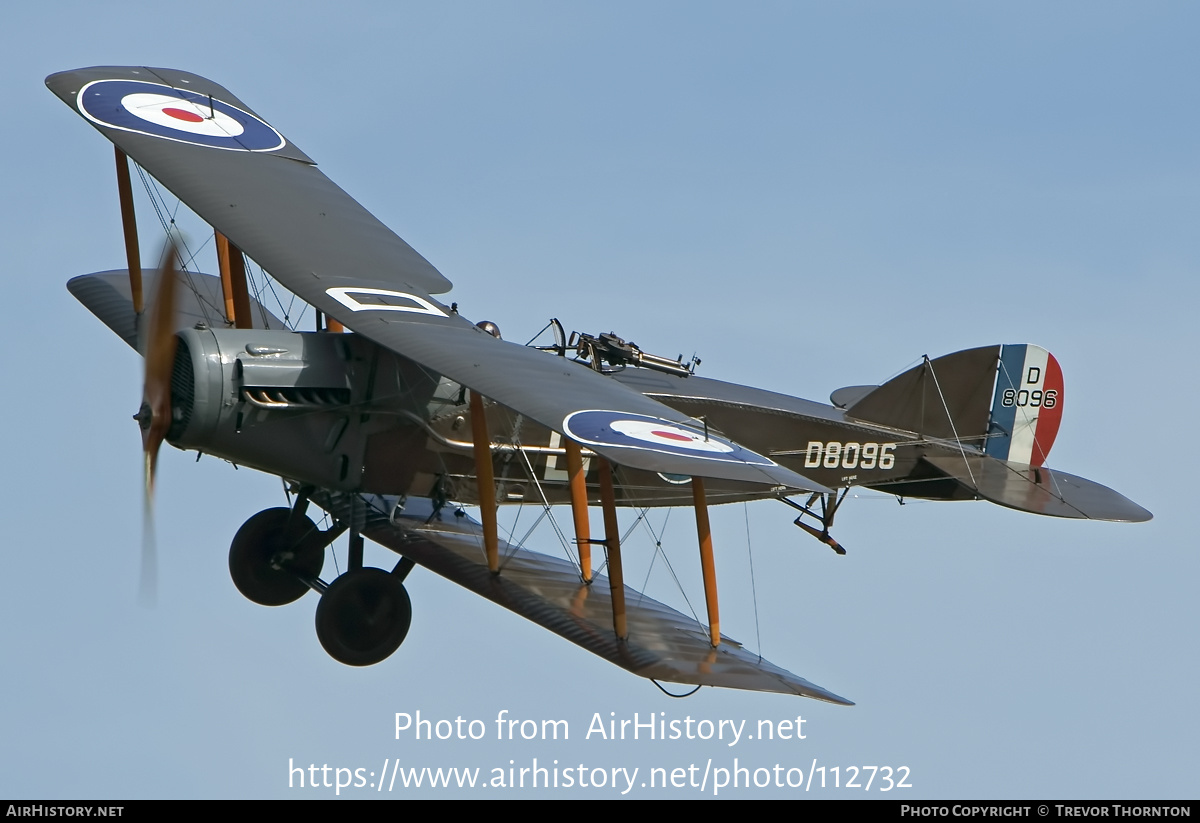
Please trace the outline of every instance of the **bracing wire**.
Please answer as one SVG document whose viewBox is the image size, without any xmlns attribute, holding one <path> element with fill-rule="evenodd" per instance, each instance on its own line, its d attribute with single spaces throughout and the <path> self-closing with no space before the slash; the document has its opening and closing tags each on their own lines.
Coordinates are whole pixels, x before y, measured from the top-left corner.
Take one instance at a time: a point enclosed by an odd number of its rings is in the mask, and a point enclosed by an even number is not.
<svg viewBox="0 0 1200 823">
<path fill-rule="evenodd" d="M 276 288 L 276 282 L 263 268 L 257 267 L 262 279 L 262 286 L 258 285 L 253 274 L 253 267 L 247 266 L 247 275 L 263 316 L 264 326 L 267 322 L 267 314 L 266 302 L 262 297 L 269 291 L 282 316 L 282 320 L 287 327 L 294 331 L 299 329 L 302 321 L 309 308 L 306 303 L 302 303 L 299 315 L 293 319 L 291 315 L 298 299 L 294 293 L 287 292 L 291 296 L 286 307 Z"/>
<path fill-rule="evenodd" d="M 207 242 L 194 252 L 189 249 L 186 239 L 178 229 L 173 213 L 169 219 L 164 213 L 167 207 L 165 201 L 158 189 L 157 182 L 144 171 L 140 165 L 133 163 L 134 167 L 137 172 L 165 235 L 169 239 L 173 237 L 183 249 L 186 255 L 181 255 L 187 262 L 181 266 L 188 287 L 195 297 L 203 315 L 205 323 L 211 326 L 210 308 L 216 311 L 215 307 L 210 306 L 208 300 L 199 290 L 193 278 L 192 265 L 197 253 L 206 246 Z M 221 316 L 221 312 L 217 311 L 217 315 Z"/>
<path fill-rule="evenodd" d="M 758 605 L 757 600 L 756 585 L 748 509 L 748 502 L 743 501 L 747 550 L 748 554 L 753 607 L 754 611 L 756 634 L 756 645 L 759 661 L 762 661 L 762 645 Z"/>
<path fill-rule="evenodd" d="M 644 595 L 657 558 L 661 556 L 666 567 L 697 625 L 704 626 L 698 616 L 662 545 L 662 541 L 673 509 L 668 508 L 659 534 L 655 534 L 653 527 L 649 522 L 648 513 L 649 507 L 636 506 L 636 501 L 630 500 L 641 513 L 637 521 L 641 523 L 650 536 L 655 546 L 655 551 L 641 588 L 638 592 L 639 598 L 638 603 Z"/>
<path fill-rule="evenodd" d="M 579 564 L 578 558 L 571 548 L 570 542 L 551 511 L 551 505 L 532 465 L 527 453 L 518 446 L 517 449 L 522 456 L 541 499 L 552 526 L 559 539 L 562 546 L 568 557 L 578 566 Z"/>
<path fill-rule="evenodd" d="M 176 219 L 183 202 L 177 198 L 173 208 L 169 207 L 158 183 L 138 165 L 134 164 L 158 219 L 167 236 L 174 235 L 184 252 L 182 268 L 189 287 L 200 305 L 206 325 L 213 325 L 213 316 L 224 318 L 224 308 L 213 305 L 196 285 L 193 279 L 196 258 L 213 242 L 214 235 L 208 235 L 204 243 L 194 250 L 190 248 L 184 236 L 178 231 Z M 303 304 L 298 317 L 291 316 L 298 299 L 292 292 L 286 306 L 276 287 L 274 279 L 261 267 L 257 267 L 258 277 L 254 274 L 254 267 L 247 265 L 247 276 L 254 298 L 258 305 L 264 327 L 269 326 L 268 311 L 264 297 L 268 291 L 282 314 L 283 323 L 293 331 L 299 328 L 309 308 L 307 304 Z"/>
<path fill-rule="evenodd" d="M 965 465 L 973 486 L 978 487 L 973 474 L 970 463 L 958 435 L 956 427 L 951 413 L 940 386 L 935 370 L 932 365 L 932 361 L 926 355 L 924 359 L 929 372 L 933 379 L 945 412 L 951 427 L 951 430 Z"/>
</svg>

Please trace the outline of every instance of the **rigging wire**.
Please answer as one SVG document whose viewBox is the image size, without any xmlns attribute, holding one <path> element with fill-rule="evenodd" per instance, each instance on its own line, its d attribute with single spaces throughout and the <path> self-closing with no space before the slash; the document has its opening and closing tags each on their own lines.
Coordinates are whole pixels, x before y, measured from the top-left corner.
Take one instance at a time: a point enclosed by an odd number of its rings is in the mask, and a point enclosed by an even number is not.
<svg viewBox="0 0 1200 823">
<path fill-rule="evenodd" d="M 655 533 L 649 521 L 648 514 L 649 507 L 639 507 L 630 494 L 629 498 L 635 507 L 641 510 L 641 515 L 638 519 L 650 535 L 655 545 L 655 549 L 641 589 L 638 593 L 638 603 L 645 595 L 645 591 L 656 560 L 660 555 L 695 621 L 698 627 L 705 626 L 700 620 L 662 545 L 662 540 L 673 509 L 668 507 L 659 535 Z M 627 495 L 631 486 L 626 486 Z"/>
<path fill-rule="evenodd" d="M 291 297 L 286 308 L 276 288 L 276 281 L 262 267 L 255 265 L 247 267 L 247 275 L 254 290 L 254 296 L 259 305 L 264 326 L 269 325 L 268 318 L 268 311 L 263 296 L 268 290 L 282 314 L 282 322 L 292 331 L 298 330 L 309 307 L 307 303 L 302 303 L 299 315 L 293 321 L 291 314 L 298 298 L 294 293 L 284 290 Z M 253 272 L 256 266 L 262 281 L 261 287 L 255 279 Z"/>
<path fill-rule="evenodd" d="M 747 548 L 749 561 L 749 565 L 756 633 L 756 644 L 759 662 L 763 660 L 761 635 L 754 566 L 748 509 L 748 502 L 743 501 Z"/>
<path fill-rule="evenodd" d="M 173 236 L 187 254 L 186 258 L 187 262 L 181 266 L 185 281 L 196 299 L 207 325 L 212 325 L 209 309 L 216 311 L 216 306 L 211 306 L 206 296 L 201 293 L 193 278 L 193 273 L 190 268 L 197 254 L 190 251 L 186 239 L 176 224 L 174 215 L 168 220 L 164 213 L 167 207 L 165 199 L 159 191 L 157 181 L 147 174 L 138 163 L 132 164 L 136 170 L 162 228 L 169 241 Z M 217 311 L 218 316 L 222 316 L 221 312 Z"/>
<path fill-rule="evenodd" d="M 978 488 L 978 484 L 975 480 L 971 466 L 958 435 L 954 421 L 946 400 L 940 386 L 935 370 L 932 365 L 932 361 L 925 355 L 924 360 L 929 372 L 932 377 L 942 403 L 944 411 L 950 424 L 952 433 L 972 482 L 972 485 Z"/>
<path fill-rule="evenodd" d="M 507 541 L 509 548 L 501 562 L 501 567 L 524 546 L 525 541 L 534 528 L 544 519 L 545 511 L 536 520 L 527 535 L 518 542 L 514 542 L 515 532 L 525 508 L 524 494 L 522 494 L 510 527 L 506 526 L 502 527 L 508 532 Z M 510 440 L 516 447 L 520 448 L 519 432 L 523 417 L 518 414 L 512 421 L 512 432 Z M 504 460 L 500 480 L 501 484 L 505 486 L 513 479 L 509 477 L 512 462 L 510 457 Z"/>
<path fill-rule="evenodd" d="M 518 450 L 525 462 L 530 475 L 538 491 L 551 524 L 560 541 L 569 559 L 573 561 L 576 566 L 580 565 L 577 556 L 572 552 L 569 540 L 558 523 L 551 510 L 551 506 L 529 458 L 524 449 L 520 449 L 518 444 Z"/>
<path fill-rule="evenodd" d="M 506 541 L 510 543 L 514 541 L 516 529 L 524 510 L 525 506 L 523 498 L 516 506 L 516 513 L 512 520 L 511 526 L 503 524 L 498 524 L 500 529 L 507 533 Z"/>
<path fill-rule="evenodd" d="M 533 523 L 522 536 L 518 542 L 518 548 L 523 548 L 535 531 L 540 525 L 549 515 L 549 510 L 544 507 Z"/>
<path fill-rule="evenodd" d="M 139 165 L 133 164 L 146 191 L 156 215 L 168 238 L 173 234 L 184 251 L 182 267 L 189 287 L 201 308 L 205 323 L 212 327 L 214 315 L 221 318 L 220 324 L 224 325 L 224 308 L 216 305 L 204 294 L 194 281 L 193 275 L 200 270 L 195 264 L 196 258 L 215 240 L 215 234 L 210 234 L 198 248 L 192 250 L 178 227 L 177 216 L 184 203 L 176 197 L 174 207 L 169 207 L 160 185 Z M 293 321 L 291 314 L 298 298 L 289 291 L 290 299 L 286 306 L 276 287 L 276 282 L 261 266 L 257 266 L 258 278 L 254 275 L 255 265 L 247 265 L 247 277 L 260 313 L 263 326 L 270 327 L 269 312 L 263 297 L 268 290 L 283 315 L 283 323 L 294 332 L 300 327 L 309 308 L 307 304 L 303 304 L 298 316 Z"/>
</svg>

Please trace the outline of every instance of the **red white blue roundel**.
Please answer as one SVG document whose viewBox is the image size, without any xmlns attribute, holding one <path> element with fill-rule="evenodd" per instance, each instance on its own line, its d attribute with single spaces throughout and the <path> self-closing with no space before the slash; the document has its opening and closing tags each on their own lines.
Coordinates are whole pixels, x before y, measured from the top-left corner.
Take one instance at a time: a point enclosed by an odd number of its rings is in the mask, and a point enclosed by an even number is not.
<svg viewBox="0 0 1200 823">
<path fill-rule="evenodd" d="M 85 117 L 102 126 L 213 148 L 242 151 L 272 151 L 283 147 L 287 142 L 275 129 L 253 115 L 217 99 L 197 93 L 151 82 L 113 79 L 90 82 L 79 91 L 77 105 Z"/>
<path fill-rule="evenodd" d="M 564 428 L 567 435 L 578 442 L 589 445 L 634 448 L 676 455 L 755 465 L 774 465 L 770 460 L 723 438 L 693 427 L 648 416 L 607 410 L 586 410 L 572 413 L 564 419 Z"/>
</svg>

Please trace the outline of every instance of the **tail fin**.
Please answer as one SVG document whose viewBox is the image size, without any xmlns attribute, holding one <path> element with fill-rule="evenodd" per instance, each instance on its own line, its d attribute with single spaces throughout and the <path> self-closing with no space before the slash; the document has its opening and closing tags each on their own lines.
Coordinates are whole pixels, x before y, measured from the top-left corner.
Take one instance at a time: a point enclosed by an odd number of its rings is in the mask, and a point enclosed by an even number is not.
<svg viewBox="0 0 1200 823">
<path fill-rule="evenodd" d="M 989 429 L 989 408 L 1002 347 L 995 345 L 961 351 L 931 360 L 927 358 L 919 365 L 868 391 L 861 387 L 834 392 L 833 401 L 848 400 L 846 414 L 851 417 L 939 439 L 953 439 L 982 445 Z"/>
<path fill-rule="evenodd" d="M 942 439 L 953 439 L 983 448 L 988 455 L 1004 461 L 1040 466 L 1044 463 L 1058 431 L 1062 411 L 1063 387 L 1061 368 L 1049 351 L 1032 344 L 986 346 L 962 351 L 924 362 L 878 387 L 850 387 L 833 392 L 834 404 L 845 407 L 850 417 Z"/>
</svg>

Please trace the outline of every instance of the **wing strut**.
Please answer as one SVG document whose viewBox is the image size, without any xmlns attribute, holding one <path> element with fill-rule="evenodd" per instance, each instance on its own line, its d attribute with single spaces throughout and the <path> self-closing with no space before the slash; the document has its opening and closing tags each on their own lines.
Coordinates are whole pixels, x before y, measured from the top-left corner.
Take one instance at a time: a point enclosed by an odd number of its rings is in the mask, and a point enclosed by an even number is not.
<svg viewBox="0 0 1200 823">
<path fill-rule="evenodd" d="M 585 584 L 590 584 L 592 579 L 591 546 L 587 491 L 580 444 L 568 437 L 564 441 L 569 478 L 569 487 L 574 525 L 582 579 Z"/>
<path fill-rule="evenodd" d="M 215 232 L 219 266 L 227 322 L 236 328 L 245 329 L 253 328 L 253 319 L 250 307 L 246 277 L 245 260 L 241 250 L 235 246 L 220 232 Z"/>
<path fill-rule="evenodd" d="M 703 479 L 699 477 L 692 477 L 693 496 L 706 601 L 709 624 L 711 646 L 715 649 L 720 644 L 719 616 L 716 578 L 711 534 Z"/>
<path fill-rule="evenodd" d="M 134 312 L 139 316 L 144 312 L 140 254 L 135 214 L 127 156 L 122 150 L 114 145 L 118 190 Z"/>
<path fill-rule="evenodd" d="M 611 464 L 606 458 L 599 458 L 599 475 L 601 499 L 605 532 L 605 544 L 607 548 L 609 577 L 614 630 L 618 640 L 627 640 L 628 634 L 624 594 L 623 571 L 621 559 L 619 529 L 616 513 L 615 496 Z"/>
<path fill-rule="evenodd" d="M 482 396 L 474 391 L 470 391 L 470 410 L 477 484 L 485 549 L 489 571 L 493 574 L 499 574 L 498 534 L 497 511 L 490 440 Z"/>
</svg>

